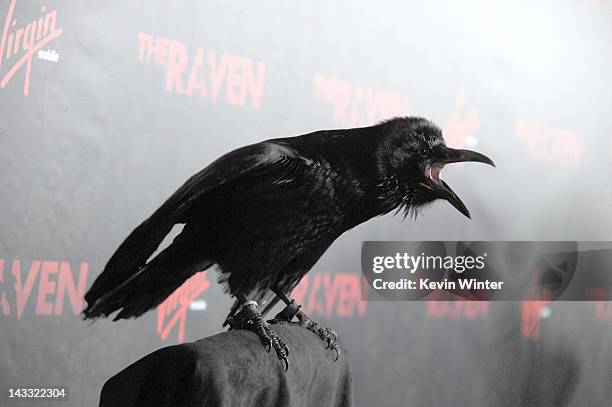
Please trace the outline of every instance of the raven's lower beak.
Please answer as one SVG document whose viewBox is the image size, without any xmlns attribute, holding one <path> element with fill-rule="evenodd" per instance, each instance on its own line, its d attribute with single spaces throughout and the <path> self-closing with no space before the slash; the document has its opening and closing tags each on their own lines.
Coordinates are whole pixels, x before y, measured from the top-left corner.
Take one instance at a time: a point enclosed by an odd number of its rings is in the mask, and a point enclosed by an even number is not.
<svg viewBox="0 0 612 407">
<path fill-rule="evenodd" d="M 449 186 L 444 181 L 440 179 L 440 172 L 445 165 L 450 163 L 465 162 L 471 161 L 485 163 L 495 167 L 494 163 L 491 159 L 484 155 L 474 151 L 444 147 L 439 158 L 433 159 L 431 164 L 426 169 L 426 176 L 429 182 L 420 184 L 431 190 L 441 199 L 445 199 L 459 211 L 467 217 L 471 218 L 469 211 L 465 205 Z"/>
</svg>

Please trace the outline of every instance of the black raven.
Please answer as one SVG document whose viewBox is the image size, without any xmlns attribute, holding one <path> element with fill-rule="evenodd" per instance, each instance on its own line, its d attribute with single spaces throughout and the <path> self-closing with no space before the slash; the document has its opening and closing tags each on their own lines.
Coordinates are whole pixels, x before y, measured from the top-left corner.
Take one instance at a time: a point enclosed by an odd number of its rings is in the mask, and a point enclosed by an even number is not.
<svg viewBox="0 0 612 407">
<path fill-rule="evenodd" d="M 233 327 L 251 327 L 287 364 L 288 349 L 257 311 L 257 302 L 268 301 L 263 315 L 280 299 L 288 305 L 275 319 L 290 321 L 296 316 L 301 325 L 317 333 L 335 350 L 335 333 L 319 326 L 301 311 L 287 296 L 329 247 L 342 233 L 371 218 L 397 209 L 409 214 L 437 199 L 445 199 L 466 216 L 470 216 L 467 208 L 447 184 L 439 178 L 445 164 L 466 161 L 474 161 L 495 165 L 488 157 L 472 151 L 453 149 L 446 146 L 440 129 L 428 120 L 415 117 L 393 118 L 371 127 L 319 131 L 296 137 L 273 139 L 240 148 L 223 156 L 186 181 L 167 201 L 129 235 L 117 250 L 85 296 L 88 305 L 84 312 L 85 318 L 105 317 L 116 311 L 115 320 L 139 316 L 158 305 L 193 274 L 216 264 L 220 271 L 220 282 L 236 301 L 226 321 Z M 170 245 L 153 258 L 149 258 L 175 224 L 184 224 L 182 231 Z"/>
</svg>

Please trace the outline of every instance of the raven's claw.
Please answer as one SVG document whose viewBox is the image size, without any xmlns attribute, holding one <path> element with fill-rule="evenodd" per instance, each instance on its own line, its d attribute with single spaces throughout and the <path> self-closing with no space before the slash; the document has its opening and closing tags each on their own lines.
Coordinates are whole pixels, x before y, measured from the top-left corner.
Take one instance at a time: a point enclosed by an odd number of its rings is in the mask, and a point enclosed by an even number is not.
<svg viewBox="0 0 612 407">
<path fill-rule="evenodd" d="M 334 361 L 335 363 L 339 358 L 339 348 L 337 344 L 335 342 L 332 346 L 332 350 L 336 351 L 335 352 L 335 356 Z"/>
<path fill-rule="evenodd" d="M 308 316 L 300 310 L 295 314 L 299 321 L 297 324 L 311 331 L 319 336 L 324 342 L 325 349 L 329 349 L 335 351 L 335 358 L 334 362 L 338 360 L 339 356 L 339 348 L 337 342 L 337 336 L 336 332 L 328 328 L 322 327 Z"/>
<path fill-rule="evenodd" d="M 288 361 L 289 349 L 287 345 L 276 333 L 267 322 L 264 321 L 261 314 L 257 310 L 257 304 L 253 301 L 249 301 L 243 305 L 242 310 L 235 316 L 230 324 L 232 329 L 248 329 L 257 335 L 269 354 L 273 347 L 277 355 L 278 359 L 283 361 L 285 365 L 285 372 L 288 368 Z"/>
<path fill-rule="evenodd" d="M 266 349 L 267 353 L 271 353 L 270 352 L 272 348 L 272 341 L 271 339 L 269 340 L 265 343 L 264 342 L 264 346 L 266 346 Z"/>
</svg>

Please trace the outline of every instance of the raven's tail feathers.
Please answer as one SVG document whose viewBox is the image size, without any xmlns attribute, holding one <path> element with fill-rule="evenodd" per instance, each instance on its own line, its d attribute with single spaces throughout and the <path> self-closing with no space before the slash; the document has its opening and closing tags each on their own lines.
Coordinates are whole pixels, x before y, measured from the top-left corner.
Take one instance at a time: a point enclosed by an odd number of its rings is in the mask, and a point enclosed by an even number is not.
<svg viewBox="0 0 612 407">
<path fill-rule="evenodd" d="M 163 240 L 177 223 L 181 223 L 181 217 L 184 211 L 183 202 L 188 191 L 184 191 L 182 187 L 174 194 L 146 220 L 133 230 L 114 253 L 106 265 L 103 272 L 96 280 L 85 296 L 85 300 L 90 304 L 94 303 L 104 295 L 122 284 L 144 268 L 149 258 L 157 249 Z"/>
<path fill-rule="evenodd" d="M 143 267 L 117 287 L 101 296 L 93 302 L 89 302 L 87 307 L 83 312 L 85 319 L 105 317 L 120 309 L 114 320 L 136 317 L 157 306 L 189 278 L 196 273 L 209 267 L 214 263 L 210 261 L 198 261 L 196 256 L 191 255 L 192 250 L 187 250 L 177 243 L 173 243 Z"/>
</svg>

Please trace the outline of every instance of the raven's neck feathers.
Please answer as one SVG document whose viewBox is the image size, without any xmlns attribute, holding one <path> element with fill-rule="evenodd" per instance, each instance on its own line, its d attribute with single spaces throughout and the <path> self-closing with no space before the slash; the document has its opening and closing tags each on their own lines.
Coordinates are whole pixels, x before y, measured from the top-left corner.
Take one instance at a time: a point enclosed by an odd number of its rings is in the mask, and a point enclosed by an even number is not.
<svg viewBox="0 0 612 407">
<path fill-rule="evenodd" d="M 389 127 L 387 123 L 383 123 L 373 126 L 347 129 L 323 130 L 284 140 L 291 140 L 290 144 L 295 147 L 302 153 L 316 159 L 323 159 L 340 168 L 346 167 L 359 179 L 370 182 L 378 182 L 383 181 L 389 176 L 383 163 L 382 156 L 388 134 Z"/>
<path fill-rule="evenodd" d="M 358 187 L 362 195 L 360 203 L 366 207 L 356 208 L 359 213 L 367 218 L 387 213 L 401 206 L 406 206 L 410 204 L 399 188 L 398 179 L 389 167 L 388 162 L 390 143 L 393 137 L 393 123 L 385 122 L 373 126 L 349 129 L 323 130 L 296 137 L 281 139 L 286 143 L 304 155 L 312 159 L 328 162 L 331 166 L 350 179 L 358 180 Z"/>
</svg>

